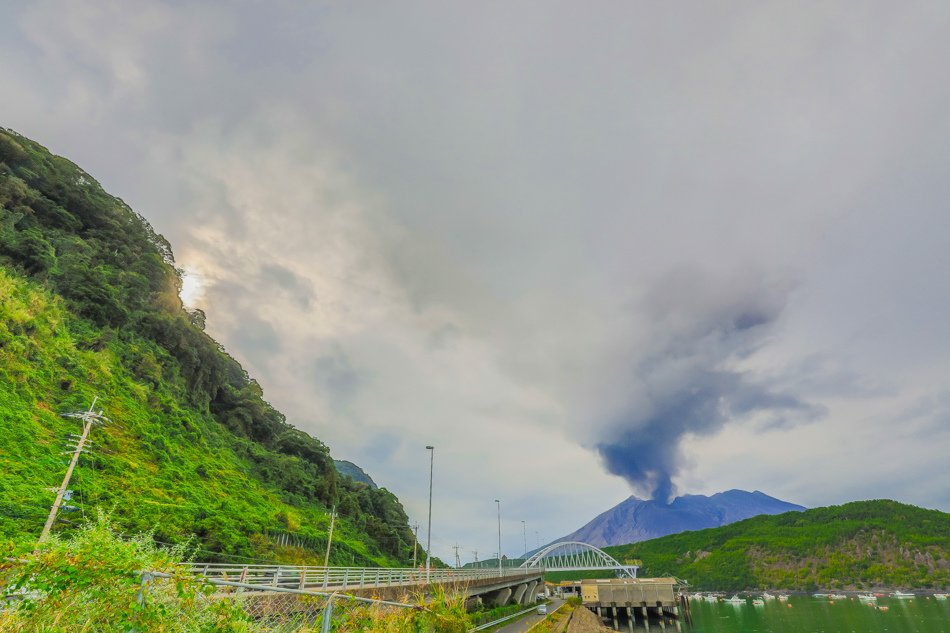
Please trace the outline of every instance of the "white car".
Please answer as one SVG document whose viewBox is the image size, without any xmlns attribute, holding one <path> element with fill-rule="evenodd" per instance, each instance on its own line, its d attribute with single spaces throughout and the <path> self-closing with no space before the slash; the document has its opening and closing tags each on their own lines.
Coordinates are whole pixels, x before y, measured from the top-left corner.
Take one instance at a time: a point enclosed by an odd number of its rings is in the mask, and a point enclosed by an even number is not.
<svg viewBox="0 0 950 633">
<path fill-rule="evenodd" d="M 547 613 L 547 606 L 546 604 L 542 604 L 537 607 L 537 614 L 542 615 L 546 615 Z"/>
</svg>

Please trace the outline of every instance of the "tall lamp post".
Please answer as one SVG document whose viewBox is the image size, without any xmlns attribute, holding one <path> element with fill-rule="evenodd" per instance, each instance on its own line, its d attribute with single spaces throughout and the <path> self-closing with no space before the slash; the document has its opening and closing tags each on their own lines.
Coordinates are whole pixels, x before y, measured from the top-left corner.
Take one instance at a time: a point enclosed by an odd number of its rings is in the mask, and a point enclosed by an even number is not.
<svg viewBox="0 0 950 633">
<path fill-rule="evenodd" d="M 497 506 L 498 518 L 498 554 L 499 576 L 503 576 L 502 563 L 501 535 L 500 505 L 500 500 L 496 499 L 495 500 Z"/>
<path fill-rule="evenodd" d="M 426 449 L 430 451 L 430 476 L 429 497 L 428 520 L 427 538 L 426 559 L 426 584 L 429 584 L 430 579 L 431 559 L 431 530 L 432 508 L 432 489 L 433 477 L 434 455 L 434 446 L 427 444 Z"/>
<path fill-rule="evenodd" d="M 527 559 L 527 555 L 526 534 L 526 524 L 525 520 L 522 520 L 523 532 L 524 554 L 524 558 Z"/>
</svg>

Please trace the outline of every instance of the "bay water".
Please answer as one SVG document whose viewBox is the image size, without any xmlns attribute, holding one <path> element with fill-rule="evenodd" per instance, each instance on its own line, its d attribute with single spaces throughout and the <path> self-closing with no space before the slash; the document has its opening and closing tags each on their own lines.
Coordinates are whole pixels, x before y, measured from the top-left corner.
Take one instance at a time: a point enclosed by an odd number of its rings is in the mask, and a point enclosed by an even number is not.
<svg viewBox="0 0 950 633">
<path fill-rule="evenodd" d="M 832 600 L 806 595 L 790 596 L 788 602 L 770 600 L 760 606 L 753 605 L 750 600 L 740 604 L 691 600 L 692 626 L 683 624 L 681 630 L 693 633 L 945 633 L 950 633 L 950 601 L 920 596 L 910 600 L 902 599 L 880 598 L 874 603 L 864 603 L 855 598 Z M 659 626 L 653 625 L 650 630 L 660 630 Z"/>
</svg>

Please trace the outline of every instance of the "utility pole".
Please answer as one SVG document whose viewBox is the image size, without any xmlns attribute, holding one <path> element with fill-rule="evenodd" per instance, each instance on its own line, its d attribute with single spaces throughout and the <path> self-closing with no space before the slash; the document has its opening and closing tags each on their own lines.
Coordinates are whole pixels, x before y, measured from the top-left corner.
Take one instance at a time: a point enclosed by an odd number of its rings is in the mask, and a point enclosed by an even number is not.
<svg viewBox="0 0 950 633">
<path fill-rule="evenodd" d="M 420 524 L 416 523 L 412 526 L 414 535 L 412 566 L 414 568 L 416 567 L 417 555 L 418 537 L 418 533 L 419 525 Z"/>
<path fill-rule="evenodd" d="M 527 555 L 526 534 L 526 524 L 525 519 L 521 521 L 523 527 L 523 531 L 524 553 L 524 558 L 527 559 Z"/>
<path fill-rule="evenodd" d="M 325 556 L 324 567 L 329 567 L 329 558 L 331 547 L 336 513 L 334 504 L 331 511 L 331 520 L 329 532 L 328 537 L 328 542 Z"/>
<path fill-rule="evenodd" d="M 460 568 L 459 545 L 457 544 L 453 546 L 453 547 L 455 551 L 455 567 L 456 569 Z"/>
<path fill-rule="evenodd" d="M 474 567 L 477 568 L 479 567 L 478 562 L 478 554 L 477 550 L 473 551 L 474 561 Z"/>
<path fill-rule="evenodd" d="M 49 515 L 37 543 L 37 548 L 48 537 L 60 509 L 70 481 L 80 455 L 83 451 L 93 424 L 104 424 L 112 421 L 102 415 L 102 411 L 95 412 L 94 408 L 99 396 L 95 396 L 89 410 L 81 413 L 73 413 L 63 414 L 63 417 L 71 417 L 81 419 L 83 423 L 83 429 L 77 443 L 62 483 L 58 491 Z"/>
</svg>

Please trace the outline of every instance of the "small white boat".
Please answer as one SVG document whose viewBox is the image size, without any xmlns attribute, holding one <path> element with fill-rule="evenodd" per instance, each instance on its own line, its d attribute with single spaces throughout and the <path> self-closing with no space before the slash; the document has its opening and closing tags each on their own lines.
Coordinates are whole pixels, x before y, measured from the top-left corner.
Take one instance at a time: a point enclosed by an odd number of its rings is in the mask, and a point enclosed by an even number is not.
<svg viewBox="0 0 950 633">
<path fill-rule="evenodd" d="M 765 592 L 761 597 L 765 600 L 772 600 L 776 598 L 776 596 L 767 592 Z"/>
<path fill-rule="evenodd" d="M 864 603 L 877 602 L 877 596 L 870 594 L 861 594 L 857 596 L 860 602 Z"/>
<path fill-rule="evenodd" d="M 741 598 L 737 595 L 735 595 L 725 601 L 732 604 L 743 604 L 747 603 L 745 598 Z"/>
<path fill-rule="evenodd" d="M 936 593 L 932 595 L 938 600 L 944 600 L 948 599 L 948 594 L 944 593 Z"/>
<path fill-rule="evenodd" d="M 781 594 L 779 595 L 778 596 L 778 600 L 781 602 L 787 602 L 789 597 L 787 596 L 789 595 Z"/>
<path fill-rule="evenodd" d="M 718 596 L 711 594 L 709 594 L 704 597 L 705 602 L 706 601 L 711 602 L 718 602 L 719 598 Z"/>
<path fill-rule="evenodd" d="M 753 607 L 754 606 L 764 606 L 765 602 L 764 600 L 759 598 L 756 598 L 752 600 Z"/>
<path fill-rule="evenodd" d="M 912 599 L 916 597 L 915 594 L 898 591 L 894 591 L 890 596 L 891 598 L 898 599 Z"/>
<path fill-rule="evenodd" d="M 831 594 L 831 595 L 827 597 L 832 600 L 843 600 L 848 599 L 848 596 L 844 594 Z"/>
</svg>

